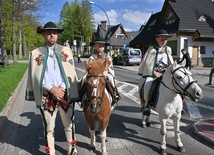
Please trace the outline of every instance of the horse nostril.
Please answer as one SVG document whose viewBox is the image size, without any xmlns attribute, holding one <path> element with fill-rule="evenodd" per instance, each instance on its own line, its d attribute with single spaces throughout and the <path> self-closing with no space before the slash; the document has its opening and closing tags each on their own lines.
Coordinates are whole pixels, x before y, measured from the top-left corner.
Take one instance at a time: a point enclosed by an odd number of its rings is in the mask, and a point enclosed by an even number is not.
<svg viewBox="0 0 214 155">
<path fill-rule="evenodd" d="M 195 94 L 195 96 L 201 99 L 203 96 L 204 95 L 200 92 L 198 90 Z"/>
</svg>

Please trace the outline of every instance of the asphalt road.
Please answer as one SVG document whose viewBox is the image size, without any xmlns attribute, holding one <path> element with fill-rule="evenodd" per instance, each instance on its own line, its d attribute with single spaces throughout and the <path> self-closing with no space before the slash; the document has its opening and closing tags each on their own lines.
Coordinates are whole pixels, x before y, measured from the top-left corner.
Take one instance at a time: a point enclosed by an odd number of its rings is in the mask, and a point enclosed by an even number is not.
<svg viewBox="0 0 214 155">
<path fill-rule="evenodd" d="M 107 132 L 108 141 L 107 142 L 107 148 L 110 155 L 115 155 L 119 154 L 126 155 L 154 155 L 159 154 L 160 140 L 161 138 L 159 130 L 160 126 L 157 114 L 152 114 L 151 118 L 152 122 L 152 126 L 148 128 L 141 128 L 141 115 L 137 90 L 138 78 L 135 70 L 137 66 L 129 66 L 135 68 L 130 71 L 129 67 L 123 68 L 115 66 L 116 71 L 117 85 L 122 97 L 116 110 L 112 113 Z M 0 134 L 0 155 L 44 155 L 44 142 L 42 121 L 39 110 L 35 106 L 35 102 L 24 101 L 24 96 L 26 84 L 26 75 L 17 88 L 5 109 L 10 107 L 9 116 L 5 111 L 0 114 L 0 119 L 6 119 L 7 123 L 4 128 L 4 129 Z M 201 119 L 208 117 L 207 114 L 213 116 L 213 110 L 205 107 L 201 107 L 194 103 L 191 103 L 192 108 L 198 107 L 201 117 L 203 118 L 193 118 L 187 109 L 187 114 L 182 115 L 181 125 L 181 138 L 184 144 L 186 151 L 185 155 L 209 155 L 213 154 L 213 149 L 203 144 L 192 136 L 189 131 L 192 124 Z M 90 142 L 88 127 L 82 112 L 76 111 L 75 114 L 75 118 L 77 142 L 77 148 L 80 155 L 88 155 L 101 154 L 101 148 L 100 137 L 97 135 L 97 151 L 94 153 L 88 151 L 88 145 Z M 64 131 L 61 121 L 58 116 L 56 123 L 55 135 L 57 155 L 65 155 L 67 146 L 66 145 Z M 176 151 L 176 146 L 175 146 L 173 130 L 171 120 L 167 125 L 167 148 L 168 154 L 175 155 L 182 154 Z M 77 68 L 77 72 L 80 78 L 84 73 L 84 68 L 83 63 L 79 64 L 76 64 Z M 211 88 L 207 88 L 209 92 L 214 90 Z M 199 80 L 202 86 L 203 80 Z"/>
</svg>

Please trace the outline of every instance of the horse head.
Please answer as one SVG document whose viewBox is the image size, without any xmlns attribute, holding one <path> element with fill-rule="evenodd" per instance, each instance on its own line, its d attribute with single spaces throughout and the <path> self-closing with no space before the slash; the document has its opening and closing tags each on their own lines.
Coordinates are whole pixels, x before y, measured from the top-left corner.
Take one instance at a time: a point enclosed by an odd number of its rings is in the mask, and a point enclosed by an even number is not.
<svg viewBox="0 0 214 155">
<path fill-rule="evenodd" d="M 173 86 L 175 89 L 175 91 L 180 92 L 178 93 L 189 97 L 191 100 L 196 101 L 197 101 L 203 97 L 202 90 L 192 76 L 192 73 L 184 67 L 180 65 L 179 66 L 175 60 L 175 63 L 171 66 L 169 67 L 170 69 L 172 81 Z"/>
<path fill-rule="evenodd" d="M 92 113 L 96 113 L 100 110 L 103 100 L 105 91 L 106 83 L 105 75 L 102 73 L 105 71 L 107 64 L 108 66 L 108 62 L 106 59 L 105 61 L 99 60 L 91 60 L 87 63 L 88 62 L 84 61 L 85 65 L 85 67 L 88 73 L 86 77 L 86 93 L 87 95 L 86 102 L 88 106 Z"/>
</svg>

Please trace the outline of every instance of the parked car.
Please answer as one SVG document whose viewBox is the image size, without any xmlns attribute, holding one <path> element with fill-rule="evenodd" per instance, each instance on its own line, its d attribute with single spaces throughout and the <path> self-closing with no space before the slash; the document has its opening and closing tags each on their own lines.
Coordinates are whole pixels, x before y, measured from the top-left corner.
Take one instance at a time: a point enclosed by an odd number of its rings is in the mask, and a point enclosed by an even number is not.
<svg viewBox="0 0 214 155">
<path fill-rule="evenodd" d="M 122 48 L 119 52 L 118 57 L 117 64 L 122 64 L 123 66 L 128 65 L 139 65 L 141 63 L 142 57 L 142 53 L 140 49 L 132 48 L 128 47 L 130 48 Z"/>
</svg>

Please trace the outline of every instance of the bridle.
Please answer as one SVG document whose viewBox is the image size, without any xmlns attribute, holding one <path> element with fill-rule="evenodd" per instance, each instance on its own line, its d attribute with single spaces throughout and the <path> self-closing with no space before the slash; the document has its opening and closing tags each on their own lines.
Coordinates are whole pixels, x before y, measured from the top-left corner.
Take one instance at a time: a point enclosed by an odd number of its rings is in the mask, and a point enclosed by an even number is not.
<svg viewBox="0 0 214 155">
<path fill-rule="evenodd" d="M 173 88 L 174 86 L 175 90 L 174 89 L 170 89 L 165 83 L 161 81 L 162 84 L 167 88 L 173 91 L 178 94 L 187 96 L 189 93 L 188 94 L 187 90 L 192 84 L 196 83 L 196 80 L 194 80 L 190 82 L 190 77 L 192 77 L 192 75 L 188 74 L 185 69 L 185 67 L 181 66 L 177 68 L 172 71 L 171 70 L 172 80 Z M 179 70 L 181 73 L 182 71 L 184 74 L 185 75 L 188 77 L 189 81 L 188 85 L 184 88 L 181 87 L 176 80 L 174 76 L 174 73 Z M 180 90 L 175 86 L 178 86 L 181 90 Z M 184 69 L 182 70 L 179 69 Z M 182 92 L 180 91 L 182 90 Z"/>
<path fill-rule="evenodd" d="M 103 77 L 103 78 L 107 77 L 103 74 L 92 74 L 88 73 L 86 77 L 87 79 L 87 77 L 91 77 L 92 78 L 92 82 L 91 86 L 87 81 L 87 83 L 86 87 L 88 87 L 88 86 L 92 88 L 91 91 L 92 92 L 86 93 L 87 95 L 86 100 L 88 104 L 88 105 L 91 109 L 92 110 L 93 110 L 93 106 L 91 102 L 91 100 L 99 100 L 99 102 L 97 102 L 97 107 L 95 108 L 99 108 L 103 102 L 104 95 L 105 91 L 105 90 L 104 88 L 102 93 L 99 93 L 98 91 L 99 79 Z M 105 89 L 106 85 L 106 81 L 103 86 Z"/>
</svg>

